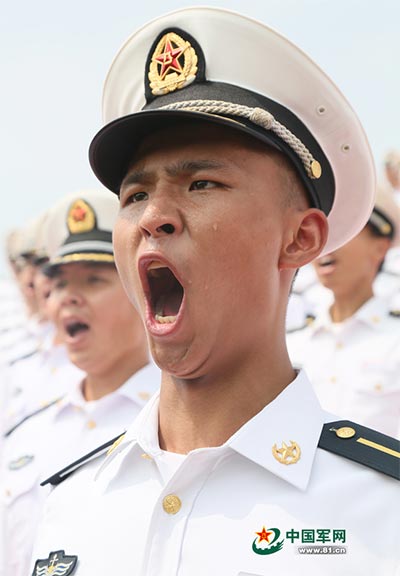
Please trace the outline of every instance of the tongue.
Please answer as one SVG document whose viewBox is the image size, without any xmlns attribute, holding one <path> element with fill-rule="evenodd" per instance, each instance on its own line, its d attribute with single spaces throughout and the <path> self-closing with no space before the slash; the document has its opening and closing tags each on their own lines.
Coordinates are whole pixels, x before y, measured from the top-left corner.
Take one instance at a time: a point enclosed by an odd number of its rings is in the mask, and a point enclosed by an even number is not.
<svg viewBox="0 0 400 576">
<path fill-rule="evenodd" d="M 156 304 L 156 313 L 161 316 L 175 316 L 178 314 L 182 299 L 182 295 L 176 291 L 160 296 Z"/>
</svg>

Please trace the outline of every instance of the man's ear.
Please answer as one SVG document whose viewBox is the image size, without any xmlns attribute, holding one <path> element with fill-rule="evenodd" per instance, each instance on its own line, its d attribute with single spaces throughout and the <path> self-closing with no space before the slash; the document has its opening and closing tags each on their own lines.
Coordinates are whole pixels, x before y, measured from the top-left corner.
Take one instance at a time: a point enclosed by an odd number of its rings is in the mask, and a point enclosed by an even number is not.
<svg viewBox="0 0 400 576">
<path fill-rule="evenodd" d="M 383 237 L 375 237 L 374 240 L 375 240 L 374 245 L 374 254 L 376 258 L 378 265 L 380 265 L 383 261 L 387 253 L 391 246 L 391 242 L 389 238 Z"/>
<path fill-rule="evenodd" d="M 325 245 L 328 234 L 328 223 L 325 214 L 320 210 L 312 208 L 305 211 L 297 212 L 292 213 L 284 234 L 284 239 L 279 260 L 279 270 L 298 268 L 310 262 L 318 257 Z"/>
</svg>

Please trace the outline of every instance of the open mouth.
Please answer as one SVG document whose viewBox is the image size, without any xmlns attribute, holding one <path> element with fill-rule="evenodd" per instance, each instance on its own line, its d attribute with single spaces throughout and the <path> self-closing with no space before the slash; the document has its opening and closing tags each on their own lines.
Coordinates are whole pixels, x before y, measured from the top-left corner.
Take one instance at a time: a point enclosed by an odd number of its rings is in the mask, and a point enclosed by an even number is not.
<svg viewBox="0 0 400 576">
<path fill-rule="evenodd" d="M 89 330 L 89 326 L 85 323 L 78 321 L 70 321 L 72 322 L 67 322 L 65 326 L 65 329 L 68 335 L 73 338 L 79 334 L 80 334 Z"/>
<path fill-rule="evenodd" d="M 184 293 L 184 289 L 174 274 L 164 263 L 157 261 L 152 261 L 147 268 L 146 272 L 149 288 L 149 299 L 152 313 L 157 323 L 164 324 L 171 324 L 175 322 L 182 304 Z"/>
</svg>

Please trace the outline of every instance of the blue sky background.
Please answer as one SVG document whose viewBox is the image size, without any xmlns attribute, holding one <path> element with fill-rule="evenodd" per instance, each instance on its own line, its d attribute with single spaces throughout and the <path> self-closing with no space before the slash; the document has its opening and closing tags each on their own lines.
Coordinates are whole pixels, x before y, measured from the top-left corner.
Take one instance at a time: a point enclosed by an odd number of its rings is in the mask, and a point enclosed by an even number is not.
<svg viewBox="0 0 400 576">
<path fill-rule="evenodd" d="M 9 229 L 23 225 L 29 218 L 38 215 L 64 194 L 80 189 L 97 187 L 97 182 L 90 169 L 87 159 L 87 149 L 92 137 L 101 126 L 101 97 L 102 85 L 112 59 L 123 42 L 136 28 L 152 18 L 181 7 L 196 4 L 188 1 L 78 0 L 15 0 L 3 5 L 0 27 L 1 100 L 0 161 L 1 189 L 0 242 Z M 336 82 L 358 113 L 368 135 L 378 169 L 378 175 L 382 174 L 382 159 L 388 149 L 400 147 L 400 2 L 393 0 L 280 0 L 209 1 L 203 4 L 233 9 L 263 21 L 288 37 L 309 54 Z M 2 253 L 0 259 L 0 273 L 4 274 L 6 269 Z"/>
</svg>

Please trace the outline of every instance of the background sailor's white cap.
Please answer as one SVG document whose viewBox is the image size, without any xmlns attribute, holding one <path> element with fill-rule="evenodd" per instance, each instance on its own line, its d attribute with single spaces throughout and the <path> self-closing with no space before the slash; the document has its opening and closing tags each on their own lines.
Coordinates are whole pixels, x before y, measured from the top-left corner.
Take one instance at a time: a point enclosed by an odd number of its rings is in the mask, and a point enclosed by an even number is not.
<svg viewBox="0 0 400 576">
<path fill-rule="evenodd" d="M 105 190 L 81 190 L 68 195 L 63 198 L 49 210 L 44 231 L 44 241 L 49 259 L 49 267 L 75 262 L 114 262 L 112 239 L 112 232 L 119 208 L 118 198 Z"/>
<path fill-rule="evenodd" d="M 328 215 L 330 230 L 324 253 L 330 252 L 346 242 L 361 230 L 368 220 L 374 204 L 375 184 L 375 169 L 367 138 L 357 116 L 337 87 L 313 61 L 291 42 L 260 22 L 220 8 L 194 7 L 180 10 L 152 21 L 136 32 L 127 40 L 114 59 L 105 82 L 103 98 L 103 114 L 106 125 L 93 139 L 89 153 L 91 165 L 99 180 L 108 188 L 117 193 L 136 148 L 145 135 L 160 127 L 171 127 L 171 139 L 176 121 L 186 119 L 224 125 L 248 134 L 280 150 L 291 160 L 307 191 L 311 205 L 321 209 Z"/>
<path fill-rule="evenodd" d="M 385 165 L 390 166 L 394 168 L 400 169 L 400 152 L 397 150 L 390 150 L 385 156 L 384 161 Z"/>
<path fill-rule="evenodd" d="M 43 243 L 43 231 L 47 217 L 47 211 L 38 216 L 30 219 L 25 225 L 14 232 L 13 251 L 13 256 L 14 258 L 24 259 L 34 264 L 43 261 L 46 257 L 45 249 Z"/>
<path fill-rule="evenodd" d="M 368 223 L 378 234 L 391 240 L 392 247 L 399 246 L 400 244 L 400 208 L 396 202 L 391 188 L 386 185 L 379 185 L 377 189 L 377 195 L 373 211 L 368 222 Z"/>
</svg>

